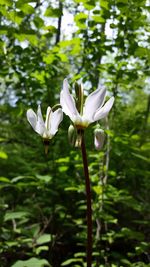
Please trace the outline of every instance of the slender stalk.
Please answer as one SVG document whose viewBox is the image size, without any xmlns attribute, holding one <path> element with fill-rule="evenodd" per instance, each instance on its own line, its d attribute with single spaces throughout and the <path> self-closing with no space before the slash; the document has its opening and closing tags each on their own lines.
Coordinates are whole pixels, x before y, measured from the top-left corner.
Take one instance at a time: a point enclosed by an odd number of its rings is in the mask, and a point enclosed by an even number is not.
<svg viewBox="0 0 150 267">
<path fill-rule="evenodd" d="M 85 144 L 84 137 L 84 132 L 82 132 L 82 138 L 81 147 L 83 163 L 84 167 L 84 171 L 86 187 L 86 192 L 87 210 L 87 267 L 91 267 L 92 261 L 92 216 L 91 199 L 91 192 L 90 181 L 88 167 L 87 157 Z"/>
</svg>

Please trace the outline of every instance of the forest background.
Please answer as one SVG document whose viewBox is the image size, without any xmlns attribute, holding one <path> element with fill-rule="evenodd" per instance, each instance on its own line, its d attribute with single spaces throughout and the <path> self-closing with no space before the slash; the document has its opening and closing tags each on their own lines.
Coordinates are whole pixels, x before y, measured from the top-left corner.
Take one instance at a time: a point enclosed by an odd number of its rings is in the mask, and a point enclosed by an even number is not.
<svg viewBox="0 0 150 267">
<path fill-rule="evenodd" d="M 150 239 L 149 226 L 150 212 L 149 208 L 150 204 L 149 160 L 148 155 L 150 144 L 148 138 L 148 116 L 150 108 L 149 84 L 150 80 L 150 2 L 143 0 L 62 0 L 57 1 L 49 0 L 0 0 L 0 51 L 1 117 L 0 156 L 1 160 L 0 189 L 0 267 L 6 267 L 11 266 L 15 267 L 68 266 L 85 266 L 86 223 L 85 208 L 85 184 L 80 150 L 69 145 L 67 134 L 70 123 L 69 118 L 65 116 L 59 131 L 50 144 L 48 157 L 45 156 L 42 139 L 35 133 L 28 123 L 26 117 L 26 112 L 29 107 L 35 110 L 40 102 L 44 114 L 48 105 L 52 106 L 59 102 L 59 96 L 63 80 L 66 76 L 72 86 L 75 81 L 83 82 L 86 96 L 98 87 L 107 87 L 108 97 L 114 95 L 115 103 L 107 119 L 100 121 L 100 126 L 106 131 L 105 145 L 101 151 L 96 151 L 94 147 L 93 133 L 95 126 L 93 125 L 86 130 L 86 142 L 92 190 L 93 230 L 93 267 L 119 267 L 123 266 L 141 267 L 150 266 L 149 243 Z"/>
</svg>

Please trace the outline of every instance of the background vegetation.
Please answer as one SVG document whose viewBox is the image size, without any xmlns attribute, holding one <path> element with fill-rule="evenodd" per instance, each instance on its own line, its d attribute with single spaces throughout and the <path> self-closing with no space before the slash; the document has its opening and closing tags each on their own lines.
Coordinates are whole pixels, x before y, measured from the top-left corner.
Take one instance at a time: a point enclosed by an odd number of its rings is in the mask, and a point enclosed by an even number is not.
<svg viewBox="0 0 150 267">
<path fill-rule="evenodd" d="M 94 238 L 93 259 L 93 267 L 119 267 L 123 266 L 141 267 L 150 266 L 149 242 L 150 238 L 148 226 L 150 217 L 149 208 L 150 199 L 149 165 L 148 155 L 150 144 L 148 138 L 148 117 L 150 106 L 149 88 L 150 62 L 150 30 L 149 1 L 141 0 L 61 0 L 57 1 L 49 0 L 0 0 L 0 50 L 1 118 L 1 147 L 0 154 L 1 162 L 0 197 L 0 267 L 6 267 L 77 266 L 85 266 L 86 223 L 85 216 L 85 195 L 84 178 L 80 151 L 68 146 L 67 131 L 70 123 L 69 118 L 65 117 L 58 133 L 52 141 L 49 150 L 49 155 L 45 157 L 42 139 L 33 132 L 26 119 L 26 110 L 31 107 L 36 110 L 38 103 L 42 103 L 43 115 L 48 105 L 52 106 L 59 102 L 59 94 L 64 77 L 68 77 L 70 84 L 81 79 L 87 93 L 91 92 L 99 86 L 106 86 L 110 96 L 115 95 L 115 104 L 108 119 L 100 122 L 107 135 L 104 148 L 99 152 L 95 151 L 93 144 L 93 126 L 86 131 L 86 138 L 93 199 L 93 234 Z"/>
</svg>

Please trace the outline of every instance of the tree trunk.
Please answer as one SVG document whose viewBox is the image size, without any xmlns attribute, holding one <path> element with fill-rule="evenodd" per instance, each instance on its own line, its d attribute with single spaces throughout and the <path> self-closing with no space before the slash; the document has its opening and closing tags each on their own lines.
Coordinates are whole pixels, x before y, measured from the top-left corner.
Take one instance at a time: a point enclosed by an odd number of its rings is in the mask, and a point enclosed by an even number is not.
<svg viewBox="0 0 150 267">
<path fill-rule="evenodd" d="M 60 15 L 58 19 L 58 22 L 57 31 L 55 44 L 56 44 L 60 41 L 61 33 L 61 29 L 62 17 L 63 9 L 63 5 L 61 1 L 62 0 L 59 0 L 59 5 Z"/>
</svg>

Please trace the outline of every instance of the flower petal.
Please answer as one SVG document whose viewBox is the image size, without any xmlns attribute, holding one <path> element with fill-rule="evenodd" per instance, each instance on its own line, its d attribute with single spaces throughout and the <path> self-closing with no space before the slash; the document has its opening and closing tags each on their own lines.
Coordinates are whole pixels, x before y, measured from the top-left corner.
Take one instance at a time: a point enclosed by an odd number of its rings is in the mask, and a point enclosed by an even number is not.
<svg viewBox="0 0 150 267">
<path fill-rule="evenodd" d="M 105 117 L 106 117 L 113 105 L 114 101 L 114 97 L 111 97 L 105 104 L 102 108 L 98 109 L 94 116 L 94 121 L 97 121 Z"/>
<path fill-rule="evenodd" d="M 63 86 L 63 88 L 60 95 L 60 103 L 62 107 L 63 112 L 70 117 L 71 121 L 72 119 L 73 121 L 75 116 L 79 116 L 79 114 L 76 107 L 74 98 L 72 96 L 69 91 L 69 87 L 67 79 L 64 79 Z"/>
<path fill-rule="evenodd" d="M 63 113 L 61 108 L 58 109 L 54 112 L 52 112 L 51 117 L 51 128 L 49 130 L 50 135 L 54 136 L 58 130 L 58 127 L 61 122 L 63 118 Z"/>
<path fill-rule="evenodd" d="M 93 122 L 94 116 L 98 108 L 99 109 L 101 107 L 104 101 L 105 96 L 106 92 L 106 89 L 104 88 L 102 89 L 98 89 L 91 93 L 87 98 L 85 102 L 84 112 L 83 113 L 86 118 L 91 122 Z"/>
<path fill-rule="evenodd" d="M 37 112 L 37 123 L 35 129 L 36 132 L 42 136 L 43 136 L 43 135 L 46 130 L 46 129 L 43 118 L 41 111 L 41 108 L 39 104 Z"/>
<path fill-rule="evenodd" d="M 39 105 L 38 104 L 37 115 L 37 119 L 40 120 L 43 124 L 44 122 L 41 110 L 41 106 Z"/>
<path fill-rule="evenodd" d="M 37 122 L 37 116 L 33 110 L 31 109 L 27 110 L 27 114 L 26 112 L 28 122 L 29 122 L 33 129 L 35 130 Z"/>
<path fill-rule="evenodd" d="M 49 130 L 51 126 L 51 114 L 52 110 L 50 106 L 48 106 L 46 114 L 45 126 L 47 130 Z"/>
</svg>

